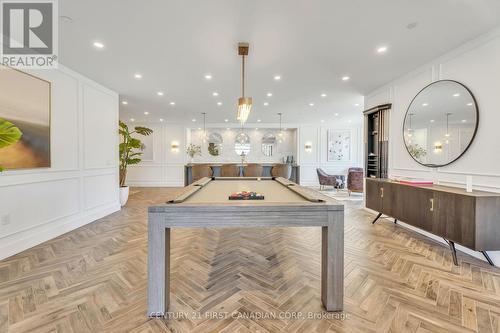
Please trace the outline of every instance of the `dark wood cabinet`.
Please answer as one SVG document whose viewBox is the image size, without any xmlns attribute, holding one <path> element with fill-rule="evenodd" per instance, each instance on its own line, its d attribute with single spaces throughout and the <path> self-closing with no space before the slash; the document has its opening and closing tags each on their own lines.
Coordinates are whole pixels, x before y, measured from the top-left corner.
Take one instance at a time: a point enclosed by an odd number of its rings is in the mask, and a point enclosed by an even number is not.
<svg viewBox="0 0 500 333">
<path fill-rule="evenodd" d="M 379 182 L 371 181 L 367 181 L 366 184 L 366 206 L 374 210 L 381 212 L 383 211 L 383 208 L 381 196 L 381 183 Z"/>
<path fill-rule="evenodd" d="M 426 186 L 409 185 L 385 179 L 366 178 L 366 206 L 381 213 L 444 238 L 454 249 L 454 242 L 477 251 L 482 251 L 487 256 L 484 251 L 500 251 L 500 193 L 492 193 L 480 191 L 467 192 L 463 189 L 438 185 Z"/>
</svg>

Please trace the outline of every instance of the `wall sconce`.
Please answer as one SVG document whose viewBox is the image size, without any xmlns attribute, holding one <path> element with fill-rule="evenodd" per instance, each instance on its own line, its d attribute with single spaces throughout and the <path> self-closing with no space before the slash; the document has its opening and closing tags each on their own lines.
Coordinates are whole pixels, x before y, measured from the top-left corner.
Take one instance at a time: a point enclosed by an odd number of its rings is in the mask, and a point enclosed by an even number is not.
<svg viewBox="0 0 500 333">
<path fill-rule="evenodd" d="M 305 151 L 309 153 L 312 152 L 312 144 L 310 142 L 306 142 L 308 143 L 305 143 Z"/>
<path fill-rule="evenodd" d="M 179 152 L 179 143 L 176 141 L 172 141 L 171 144 L 171 151 L 175 153 Z"/>
<path fill-rule="evenodd" d="M 440 142 L 436 142 L 434 145 L 434 149 L 435 153 L 440 153 L 442 151 L 443 147 L 442 143 Z"/>
</svg>

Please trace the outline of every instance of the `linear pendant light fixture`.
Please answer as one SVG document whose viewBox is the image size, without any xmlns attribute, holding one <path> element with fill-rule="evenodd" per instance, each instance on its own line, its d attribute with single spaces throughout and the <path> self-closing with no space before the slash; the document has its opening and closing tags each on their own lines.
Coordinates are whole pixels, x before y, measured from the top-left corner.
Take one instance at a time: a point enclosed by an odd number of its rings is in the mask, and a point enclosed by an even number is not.
<svg viewBox="0 0 500 333">
<path fill-rule="evenodd" d="M 203 117 L 203 130 L 202 137 L 203 143 L 206 143 L 207 141 L 206 123 L 206 112 L 204 112 L 202 113 Z"/>
<path fill-rule="evenodd" d="M 283 138 L 284 134 L 282 128 L 282 113 L 278 113 L 279 117 L 279 128 L 278 139 L 279 137 L 278 141 L 279 143 L 283 143 Z"/>
<path fill-rule="evenodd" d="M 249 44 L 241 42 L 238 45 L 238 55 L 242 55 L 242 96 L 238 99 L 238 103 L 237 120 L 243 125 L 247 120 L 251 111 L 252 105 L 252 97 L 245 97 L 245 56 L 248 56 Z"/>
</svg>

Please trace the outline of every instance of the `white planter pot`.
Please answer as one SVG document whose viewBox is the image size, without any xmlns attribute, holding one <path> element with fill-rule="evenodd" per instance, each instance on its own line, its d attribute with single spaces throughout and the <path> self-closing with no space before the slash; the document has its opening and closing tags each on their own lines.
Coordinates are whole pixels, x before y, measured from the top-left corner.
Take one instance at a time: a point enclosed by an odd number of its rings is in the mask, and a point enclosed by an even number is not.
<svg viewBox="0 0 500 333">
<path fill-rule="evenodd" d="M 127 203 L 129 195 L 129 187 L 127 186 L 123 187 L 120 187 L 120 202 L 121 206 L 123 206 Z"/>
</svg>

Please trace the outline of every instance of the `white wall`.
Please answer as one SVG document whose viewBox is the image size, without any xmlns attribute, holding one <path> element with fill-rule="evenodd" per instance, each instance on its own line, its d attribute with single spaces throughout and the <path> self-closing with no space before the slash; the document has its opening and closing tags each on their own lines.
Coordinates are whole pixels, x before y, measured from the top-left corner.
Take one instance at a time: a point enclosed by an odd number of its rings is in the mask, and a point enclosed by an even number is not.
<svg viewBox="0 0 500 333">
<path fill-rule="evenodd" d="M 393 104 L 390 123 L 389 172 L 390 177 L 401 176 L 432 179 L 441 184 L 454 186 L 465 187 L 465 181 L 466 175 L 473 175 L 474 188 L 489 191 L 500 192 L 500 143 L 498 129 L 500 122 L 500 114 L 499 110 L 500 100 L 499 88 L 500 84 L 500 28 L 468 43 L 425 65 L 397 80 L 369 94 L 365 99 L 365 107 L 369 108 L 376 105 L 389 102 Z M 432 82 L 440 79 L 450 79 L 459 81 L 466 85 L 476 97 L 479 107 L 479 128 L 475 139 L 468 151 L 458 160 L 450 165 L 440 168 L 432 168 L 424 167 L 415 162 L 408 154 L 404 146 L 402 135 L 402 126 L 405 113 L 412 99 L 423 87 Z M 492 252 L 491 257 L 500 266 L 500 252 Z M 462 250 L 482 258 L 482 255 L 461 247 Z"/>
<path fill-rule="evenodd" d="M 320 167 L 328 172 L 336 174 L 345 174 L 350 166 L 363 166 L 362 123 L 351 124 L 345 123 L 341 125 L 334 123 L 322 126 L 302 126 L 295 124 L 284 124 L 283 128 L 295 129 L 289 133 L 289 142 L 293 145 L 283 147 L 283 151 L 292 150 L 301 170 L 301 185 L 319 185 L 315 168 Z M 153 138 L 147 139 L 149 146 L 153 145 L 153 154 L 145 151 L 145 155 L 153 155 L 153 160 L 143 161 L 140 165 L 129 167 L 127 182 L 130 186 L 183 186 L 184 182 L 183 166 L 187 162 L 186 149 L 186 143 L 194 142 L 199 144 L 199 137 L 196 129 L 193 134 L 190 127 L 182 124 L 150 123 L 129 123 L 129 126 L 148 126 L 154 130 Z M 327 132 L 328 128 L 346 130 L 350 130 L 352 135 L 351 150 L 351 160 L 346 162 L 327 162 Z M 275 129 L 279 124 L 246 124 L 253 136 L 252 142 L 266 132 L 266 128 Z M 219 158 L 206 155 L 198 158 L 194 162 L 239 162 L 239 158 L 233 160 L 224 155 Z M 248 161 L 278 163 L 280 154 L 270 159 L 257 155 L 249 156 Z M 171 141 L 177 141 L 180 145 L 178 152 L 173 152 L 170 147 Z M 309 142 L 312 146 L 312 152 L 305 152 L 304 145 Z M 211 124 L 210 128 L 220 128 L 227 127 L 227 124 Z M 259 127 L 258 136 L 251 128 Z M 260 151 L 260 146 L 256 145 L 251 149 Z M 359 118 L 363 118 L 360 113 Z"/>
<path fill-rule="evenodd" d="M 150 150 L 151 143 L 153 152 L 145 151 L 145 156 L 151 156 L 152 160 L 144 160 L 138 165 L 130 166 L 128 170 L 127 180 L 127 184 L 131 186 L 184 186 L 184 165 L 186 162 L 186 127 L 182 124 L 150 123 L 132 123 L 128 122 L 129 127 L 140 126 L 145 126 L 151 128 L 154 132 L 150 137 L 145 139 L 142 135 L 137 137 L 146 143 L 146 150 Z M 180 148 L 176 151 L 172 150 L 171 146 L 173 142 L 177 143 Z"/>
<path fill-rule="evenodd" d="M 51 141 L 51 168 L 7 171 L 0 174 L 0 260 L 100 218 L 120 209 L 118 195 L 118 137 L 117 133 L 118 111 L 118 94 L 60 65 L 59 70 L 29 71 L 32 74 L 52 82 Z"/>
<path fill-rule="evenodd" d="M 299 143 L 301 174 L 301 184 L 313 186 L 319 185 L 316 168 L 321 168 L 330 174 L 341 175 L 346 175 L 349 167 L 363 167 L 363 148 L 362 125 L 358 123 L 346 126 L 334 124 L 323 126 L 304 126 L 300 128 L 300 136 Z M 344 130 L 349 130 L 351 133 L 351 148 L 349 161 L 335 162 L 327 162 L 327 134 L 329 129 Z M 305 143 L 312 144 L 312 148 L 311 152 L 305 152 Z M 358 117 L 362 118 L 361 113 Z"/>
<path fill-rule="evenodd" d="M 251 163 L 281 163 L 283 158 L 293 155 L 295 160 L 297 156 L 297 139 L 297 130 L 293 129 L 283 130 L 283 139 L 281 143 L 277 142 L 275 151 L 272 156 L 266 156 L 262 153 L 261 146 L 262 137 L 267 133 L 273 133 L 278 141 L 279 128 L 247 128 L 242 131 L 250 137 L 250 151 L 245 160 Z M 221 156 L 211 156 L 208 152 L 207 143 L 203 143 L 203 130 L 193 129 L 189 130 L 190 142 L 194 144 L 202 147 L 202 155 L 192 159 L 194 163 L 206 162 L 213 163 L 237 163 L 241 162 L 241 156 L 237 154 L 234 149 L 234 145 L 236 136 L 242 130 L 232 128 L 206 128 L 207 135 L 214 132 L 221 134 L 223 140 Z"/>
</svg>

